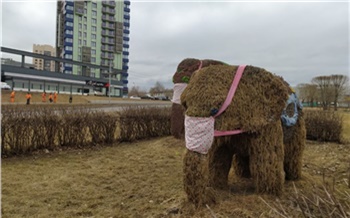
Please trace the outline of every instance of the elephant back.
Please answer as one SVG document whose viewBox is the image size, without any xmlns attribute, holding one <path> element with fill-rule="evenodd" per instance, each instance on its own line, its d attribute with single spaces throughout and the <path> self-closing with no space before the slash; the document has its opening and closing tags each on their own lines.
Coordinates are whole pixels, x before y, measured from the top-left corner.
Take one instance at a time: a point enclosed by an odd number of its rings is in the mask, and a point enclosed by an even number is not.
<svg viewBox="0 0 350 218">
<path fill-rule="evenodd" d="M 271 73 L 262 68 L 247 65 L 232 101 L 224 113 L 223 113 L 215 119 L 215 130 L 229 130 L 240 129 L 250 132 L 255 132 L 260 130 L 266 125 L 279 119 L 285 106 L 288 95 L 289 88 L 284 82 L 282 78 Z M 215 65 L 204 68 L 196 72 L 192 77 L 187 87 L 181 97 L 181 102 L 186 109 L 186 115 L 196 117 L 208 117 L 213 115 L 213 111 L 219 110 L 225 100 L 231 85 L 238 66 L 220 65 Z"/>
</svg>

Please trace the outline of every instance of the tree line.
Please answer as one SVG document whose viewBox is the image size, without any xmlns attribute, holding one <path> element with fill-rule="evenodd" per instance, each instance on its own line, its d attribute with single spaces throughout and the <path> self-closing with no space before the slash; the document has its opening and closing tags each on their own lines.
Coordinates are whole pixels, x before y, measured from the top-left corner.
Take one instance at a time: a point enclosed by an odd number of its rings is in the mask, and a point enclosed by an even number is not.
<svg viewBox="0 0 350 218">
<path fill-rule="evenodd" d="M 333 104 L 335 110 L 337 110 L 340 101 L 347 102 L 350 107 L 350 97 L 348 93 L 349 89 L 349 79 L 346 75 L 342 75 L 338 74 L 339 75 L 320 76 L 314 77 L 311 81 L 311 83 L 306 83 L 298 84 L 297 88 L 299 95 L 299 97 L 303 103 L 308 103 L 312 106 L 321 105 L 324 110 L 328 110 Z"/>
<path fill-rule="evenodd" d="M 168 98 L 168 99 L 172 98 L 173 93 L 173 89 L 166 89 L 162 83 L 158 81 L 157 81 L 154 86 L 149 89 L 148 92 L 144 90 L 142 90 L 139 86 L 135 86 L 135 85 L 130 89 L 128 95 L 131 96 L 135 96 L 140 97 L 145 96 L 148 94 L 152 95 L 153 96 L 163 96 Z"/>
</svg>

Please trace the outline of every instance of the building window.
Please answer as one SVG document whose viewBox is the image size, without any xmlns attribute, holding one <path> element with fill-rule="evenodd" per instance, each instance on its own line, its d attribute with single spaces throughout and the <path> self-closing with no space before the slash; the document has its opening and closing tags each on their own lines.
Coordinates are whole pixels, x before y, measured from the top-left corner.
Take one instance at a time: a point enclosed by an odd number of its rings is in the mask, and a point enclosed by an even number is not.
<svg viewBox="0 0 350 218">
<path fill-rule="evenodd" d="M 68 42 L 73 43 L 73 39 L 71 38 L 67 38 L 66 37 L 65 42 Z M 41 62 L 41 58 L 39 61 Z"/>
<path fill-rule="evenodd" d="M 78 55 L 78 61 L 81 61 L 82 60 L 81 55 Z"/>
<path fill-rule="evenodd" d="M 92 26 L 92 31 L 95 32 L 96 32 L 96 26 Z"/>
<path fill-rule="evenodd" d="M 84 9 L 84 14 L 87 14 L 87 9 Z"/>
<path fill-rule="evenodd" d="M 83 36 L 82 35 L 82 32 L 80 30 L 78 33 L 79 37 Z"/>
<path fill-rule="evenodd" d="M 92 47 L 96 47 L 96 42 L 93 42 L 92 40 L 91 45 Z"/>
<path fill-rule="evenodd" d="M 79 21 L 81 22 L 82 21 L 82 17 L 80 15 L 79 17 Z"/>
<path fill-rule="evenodd" d="M 87 45 L 87 41 L 85 39 L 83 42 L 84 47 L 85 46 Z"/>
<path fill-rule="evenodd" d="M 92 10 L 94 11 L 92 11 L 92 16 L 97 16 L 97 11 Z"/>
<path fill-rule="evenodd" d="M 92 8 L 97 8 L 97 3 L 93 2 L 92 3 Z"/>
<path fill-rule="evenodd" d="M 48 90 L 50 90 L 50 85 L 48 85 Z"/>
<path fill-rule="evenodd" d="M 87 25 L 85 23 L 84 25 L 84 30 L 88 29 L 87 28 Z"/>
<path fill-rule="evenodd" d="M 84 22 L 87 22 L 87 17 L 84 17 Z"/>
<path fill-rule="evenodd" d="M 96 50 L 94 49 L 92 49 L 91 52 L 92 55 L 96 55 Z"/>
<path fill-rule="evenodd" d="M 84 33 L 84 38 L 88 37 L 87 36 L 87 33 L 85 31 Z"/>
<path fill-rule="evenodd" d="M 95 57 L 91 57 L 91 62 L 94 63 L 96 62 L 96 58 Z"/>
<path fill-rule="evenodd" d="M 96 34 L 92 34 L 91 37 L 92 39 L 96 39 Z"/>
<path fill-rule="evenodd" d="M 79 39 L 78 42 L 79 45 L 83 44 L 82 43 L 81 39 Z"/>
<path fill-rule="evenodd" d="M 72 46 L 65 46 L 65 50 L 68 51 L 72 51 L 73 50 Z"/>
<path fill-rule="evenodd" d="M 42 84 L 39 85 L 40 89 L 41 91 L 42 89 Z"/>
<path fill-rule="evenodd" d="M 80 48 L 82 47 L 78 48 L 78 52 L 81 53 L 82 52 L 82 48 Z"/>
<path fill-rule="evenodd" d="M 96 24 L 97 22 L 98 21 L 94 18 L 92 18 L 92 24 Z"/>
<path fill-rule="evenodd" d="M 82 25 L 83 24 L 79 23 L 79 29 L 82 29 Z"/>
<path fill-rule="evenodd" d="M 68 54 L 65 54 L 64 58 L 65 57 L 67 59 L 72 59 L 72 55 Z"/>
<path fill-rule="evenodd" d="M 66 22 L 66 26 L 73 27 L 73 23 L 71 22 Z"/>
</svg>

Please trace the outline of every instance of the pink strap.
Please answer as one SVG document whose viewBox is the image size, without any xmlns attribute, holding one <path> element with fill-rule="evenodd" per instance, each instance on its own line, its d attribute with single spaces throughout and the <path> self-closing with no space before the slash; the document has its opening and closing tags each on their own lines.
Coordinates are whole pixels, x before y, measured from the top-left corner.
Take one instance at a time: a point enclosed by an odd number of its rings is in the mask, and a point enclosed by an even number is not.
<svg viewBox="0 0 350 218">
<path fill-rule="evenodd" d="M 243 74 L 246 65 L 240 65 L 237 70 L 235 76 L 228 94 L 224 103 L 216 115 L 212 116 L 215 118 L 220 115 L 223 111 L 225 111 L 232 101 L 233 97 L 238 86 L 240 80 Z M 216 137 L 220 136 L 233 135 L 239 134 L 245 132 L 242 130 L 238 130 L 224 131 L 220 131 L 214 130 L 214 136 Z"/>
<path fill-rule="evenodd" d="M 221 113 L 225 111 L 232 101 L 233 97 L 238 86 L 240 80 L 242 76 L 244 70 L 246 66 L 247 65 L 240 65 L 237 70 L 235 76 L 228 94 L 225 101 L 218 112 L 218 113 L 213 116 L 215 118 L 221 114 Z"/>
<path fill-rule="evenodd" d="M 233 135 L 239 134 L 245 132 L 242 130 L 236 130 L 226 131 L 222 131 L 214 130 L 214 136 L 216 137 L 220 136 Z"/>
</svg>

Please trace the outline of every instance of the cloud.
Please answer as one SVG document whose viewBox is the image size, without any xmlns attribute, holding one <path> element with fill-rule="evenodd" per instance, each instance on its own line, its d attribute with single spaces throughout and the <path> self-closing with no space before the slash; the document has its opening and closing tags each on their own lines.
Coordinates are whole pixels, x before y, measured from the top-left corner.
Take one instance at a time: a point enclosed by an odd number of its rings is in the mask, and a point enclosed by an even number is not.
<svg viewBox="0 0 350 218">
<path fill-rule="evenodd" d="M 136 85 L 145 90 L 149 89 L 159 80 L 167 89 L 172 87 L 172 77 L 178 64 L 182 59 L 190 57 L 204 59 L 214 59 L 237 65 L 242 64 L 248 64 L 264 68 L 283 77 L 292 85 L 310 82 L 313 77 L 321 75 L 340 74 L 349 74 L 349 2 L 319 2 L 315 3 L 307 2 L 210 2 L 205 1 L 195 2 L 165 2 L 131 1 L 131 8 L 129 72 L 129 87 Z M 56 17 L 56 1 L 52 2 L 35 1 L 27 2 L 8 2 L 3 2 L 2 20 L 3 46 L 31 51 L 34 43 L 55 45 Z"/>
</svg>

